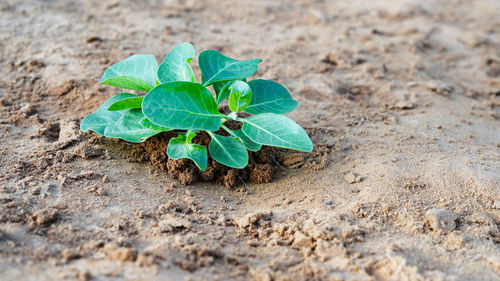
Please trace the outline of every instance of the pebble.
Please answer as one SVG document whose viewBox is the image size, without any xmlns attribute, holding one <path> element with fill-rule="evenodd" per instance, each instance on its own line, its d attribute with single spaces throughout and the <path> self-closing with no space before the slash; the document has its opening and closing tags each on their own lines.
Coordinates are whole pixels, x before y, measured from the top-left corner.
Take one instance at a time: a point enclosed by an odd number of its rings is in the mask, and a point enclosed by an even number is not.
<svg viewBox="0 0 500 281">
<path fill-rule="evenodd" d="M 333 204 L 334 203 L 330 200 L 328 200 L 328 202 L 327 200 L 325 204 L 329 206 Z"/>
<path fill-rule="evenodd" d="M 349 184 L 358 183 L 362 181 L 362 177 L 358 175 L 351 172 L 349 172 L 344 175 L 344 180 Z"/>
<path fill-rule="evenodd" d="M 174 229 L 183 230 L 181 229 L 189 230 L 191 227 L 191 223 L 186 219 L 172 216 L 168 215 L 166 218 L 161 221 L 160 221 L 158 225 L 161 232 L 170 232 L 176 230 Z"/>
<path fill-rule="evenodd" d="M 87 43 L 101 42 L 103 40 L 100 37 L 96 36 L 89 36 L 91 37 L 87 37 L 85 41 Z"/>
<path fill-rule="evenodd" d="M 458 220 L 459 216 L 453 212 L 441 209 L 430 209 L 425 213 L 426 221 L 429 225 L 432 230 L 444 233 L 452 232 L 456 227 L 456 220 Z"/>
<path fill-rule="evenodd" d="M 300 231 L 296 231 L 298 232 L 295 232 L 293 239 L 292 247 L 298 249 L 303 249 L 301 248 L 309 249 L 313 247 L 313 243 L 312 239 L 301 232 Z"/>
<path fill-rule="evenodd" d="M 455 91 L 454 87 L 443 82 L 444 81 L 436 80 L 431 80 L 426 84 L 426 88 L 436 93 L 444 96 L 448 96 Z"/>
</svg>

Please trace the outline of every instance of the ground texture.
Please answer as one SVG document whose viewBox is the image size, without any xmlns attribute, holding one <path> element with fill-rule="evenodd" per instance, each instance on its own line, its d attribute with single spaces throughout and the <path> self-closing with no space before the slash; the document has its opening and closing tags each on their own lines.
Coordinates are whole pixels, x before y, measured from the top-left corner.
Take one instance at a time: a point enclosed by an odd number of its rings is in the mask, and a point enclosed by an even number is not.
<svg viewBox="0 0 500 281">
<path fill-rule="evenodd" d="M 61 1 L 3 0 L 0 7 L 0 280 L 447 280 L 500 280 L 500 2 L 494 0 L 462 1 L 319 1 L 194 1 Z M 180 42 L 192 42 L 197 50 L 215 49 L 237 59 L 262 58 L 263 62 L 255 77 L 275 80 L 285 85 L 301 106 L 289 115 L 306 129 L 316 146 L 312 154 L 291 153 L 278 159 L 285 170 L 266 160 L 260 170 L 272 168 L 272 182 L 260 184 L 238 182 L 228 170 L 225 182 L 198 181 L 188 186 L 168 175 L 168 161 L 161 150 L 106 139 L 78 131 L 79 121 L 117 91 L 96 83 L 105 68 L 135 53 L 151 53 L 159 59 Z M 236 186 L 229 190 L 223 185 L 231 179 Z"/>
</svg>

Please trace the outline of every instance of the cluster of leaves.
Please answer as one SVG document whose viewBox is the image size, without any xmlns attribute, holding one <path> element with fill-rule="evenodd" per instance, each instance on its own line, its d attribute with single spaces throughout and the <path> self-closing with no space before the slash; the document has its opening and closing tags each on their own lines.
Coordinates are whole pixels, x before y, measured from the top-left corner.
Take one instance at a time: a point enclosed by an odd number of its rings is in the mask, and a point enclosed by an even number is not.
<svg viewBox="0 0 500 281">
<path fill-rule="evenodd" d="M 179 132 L 177 137 L 170 139 L 166 154 L 172 159 L 189 158 L 203 171 L 207 168 L 207 147 L 192 143 L 193 138 L 202 130 L 208 133 L 211 138 L 208 149 L 212 158 L 224 165 L 236 168 L 244 168 L 248 162 L 248 150 L 257 151 L 264 145 L 273 146 L 309 152 L 313 149 L 313 144 L 304 130 L 291 119 L 283 115 L 294 110 L 298 104 L 290 95 L 286 88 L 276 82 L 260 79 L 249 81 L 245 80 L 256 72 L 261 59 L 238 60 L 227 57 L 214 50 L 207 50 L 199 54 L 198 60 L 202 76 L 201 83 L 197 83 L 190 63 L 195 56 L 195 50 L 191 44 L 183 43 L 173 49 L 159 66 L 153 55 L 134 55 L 106 69 L 99 83 L 121 88 L 148 92 L 144 97 L 131 93 L 121 93 L 112 97 L 93 113 L 84 118 L 80 125 L 82 131 L 91 130 L 106 137 L 122 139 L 138 143 L 161 132 L 175 130 Z M 229 120 L 242 122 L 242 128 L 238 130 L 230 130 L 223 123 Z M 218 111 L 218 104 L 227 99 L 231 114 L 225 115 Z M 243 111 L 252 115 L 247 118 L 238 117 L 238 113 Z M 230 135 L 224 136 L 214 133 L 222 128 Z M 207 88 L 208 86 L 212 86 L 216 97 Z"/>
</svg>

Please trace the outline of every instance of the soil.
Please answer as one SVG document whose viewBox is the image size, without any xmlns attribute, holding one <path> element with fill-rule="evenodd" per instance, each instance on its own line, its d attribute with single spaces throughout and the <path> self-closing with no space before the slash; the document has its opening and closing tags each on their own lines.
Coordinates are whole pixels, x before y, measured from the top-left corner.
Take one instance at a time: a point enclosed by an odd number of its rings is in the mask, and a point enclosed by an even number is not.
<svg viewBox="0 0 500 281">
<path fill-rule="evenodd" d="M 0 243 L 0 280 L 500 280 L 500 2 L 492 0 L 416 1 L 359 1 L 234 1 L 212 0 L 121 1 L 5 0 L 0 2 Z M 149 53 L 161 60 L 172 47 L 185 41 L 193 43 L 197 50 L 216 49 L 233 58 L 263 58 L 255 77 L 274 80 L 286 86 L 301 105 L 288 115 L 306 129 L 315 145 L 312 154 L 266 150 L 252 155 L 252 166 L 244 171 L 224 170 L 197 172 L 188 161 L 171 162 L 163 154 L 169 135 L 165 133 L 139 146 L 78 131 L 79 121 L 118 91 L 97 83 L 105 68 L 135 53 Z M 197 61 L 193 61 L 194 71 L 199 76 Z"/>
<path fill-rule="evenodd" d="M 173 178 L 186 185 L 192 184 L 197 181 L 218 183 L 229 188 L 248 183 L 270 183 L 273 177 L 273 173 L 280 165 L 277 159 L 279 155 L 276 148 L 264 147 L 258 152 L 253 152 L 249 151 L 249 164 L 243 169 L 234 169 L 220 164 L 214 160 L 209 156 L 207 169 L 201 172 L 194 163 L 187 159 L 174 160 L 167 157 L 166 152 L 170 138 L 177 136 L 176 132 L 167 132 L 155 136 L 140 144 L 135 146 L 130 159 L 132 161 L 148 162 L 161 171 L 166 172 Z M 209 135 L 202 131 L 193 139 L 193 143 L 206 146 L 210 143 L 211 139 Z M 286 151 L 281 151 L 281 155 L 286 155 Z M 218 134 L 225 135 L 220 130 Z"/>
</svg>

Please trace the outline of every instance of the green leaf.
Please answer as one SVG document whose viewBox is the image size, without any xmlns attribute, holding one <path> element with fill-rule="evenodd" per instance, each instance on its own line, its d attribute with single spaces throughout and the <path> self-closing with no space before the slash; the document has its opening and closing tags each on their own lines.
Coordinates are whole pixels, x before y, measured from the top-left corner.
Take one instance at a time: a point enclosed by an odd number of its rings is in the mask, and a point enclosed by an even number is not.
<svg viewBox="0 0 500 281">
<path fill-rule="evenodd" d="M 137 95 L 129 93 L 121 93 L 111 98 L 98 108 L 96 112 L 89 115 L 82 120 L 80 124 L 80 129 L 85 132 L 86 131 L 91 130 L 106 137 L 117 138 L 121 138 L 133 142 L 142 142 L 147 138 L 163 131 L 167 131 L 170 129 L 161 127 L 149 128 L 143 125 L 147 119 L 145 117 L 140 109 L 129 109 L 118 111 L 111 111 L 107 110 L 108 107 L 118 101 L 137 97 Z"/>
<path fill-rule="evenodd" d="M 99 82 L 100 83 L 120 88 L 142 91 L 148 91 L 153 88 L 157 79 L 157 73 L 158 65 L 155 56 L 139 54 L 131 56 L 124 60 L 113 65 L 106 69 L 102 77 Z"/>
<path fill-rule="evenodd" d="M 229 92 L 230 92 L 228 104 L 230 109 L 234 112 L 239 112 L 243 110 L 250 104 L 252 96 L 252 92 L 248 84 L 245 82 L 237 80 L 232 83 L 228 88 Z"/>
<path fill-rule="evenodd" d="M 109 111 L 107 110 L 109 106 L 118 101 L 123 100 L 134 97 L 137 97 L 137 95 L 130 93 L 120 93 L 110 98 L 93 113 L 87 116 L 81 121 L 80 125 L 80 129 L 85 132 L 91 130 L 101 135 L 104 135 L 104 131 L 107 126 L 113 123 L 117 120 L 123 115 L 123 111 Z"/>
<path fill-rule="evenodd" d="M 249 137 L 245 135 L 241 129 L 233 131 L 228 128 L 224 125 L 220 126 L 226 131 L 234 138 L 238 141 L 244 144 L 244 145 L 248 150 L 255 151 L 259 151 L 262 147 L 262 145 L 254 142 Z"/>
<path fill-rule="evenodd" d="M 206 147 L 201 145 L 191 143 L 192 138 L 197 134 L 194 133 L 188 134 L 188 138 L 185 134 L 181 134 L 176 138 L 170 139 L 169 144 L 167 148 L 167 155 L 171 158 L 175 160 L 183 158 L 189 159 L 195 162 L 199 169 L 203 171 L 207 168 L 208 159 Z"/>
<path fill-rule="evenodd" d="M 122 100 L 118 101 L 109 106 L 108 110 L 111 111 L 117 111 L 127 109 L 137 108 L 141 108 L 143 97 L 131 97 L 133 98 L 129 98 Z"/>
<path fill-rule="evenodd" d="M 275 113 L 284 114 L 293 111 L 298 106 L 298 102 L 293 99 L 287 89 L 278 83 L 268 80 L 259 79 L 248 82 L 252 92 L 252 98 L 249 106 L 244 110 L 250 114 L 271 113 Z"/>
<path fill-rule="evenodd" d="M 195 56 L 195 50 L 193 46 L 189 43 L 184 43 L 177 46 L 166 56 L 164 60 L 160 65 L 158 69 L 158 76 L 160 83 L 164 83 L 178 81 L 182 81 L 195 82 L 195 77 L 192 69 L 189 64 Z"/>
<path fill-rule="evenodd" d="M 219 104 L 227 98 L 229 97 L 230 93 L 228 90 L 228 88 L 235 80 L 229 80 L 231 81 L 227 81 L 215 83 L 212 85 L 214 90 L 216 94 L 216 103 Z M 241 81 L 246 82 L 246 79 L 242 79 L 238 80 Z"/>
<path fill-rule="evenodd" d="M 105 128 L 104 132 L 104 136 L 111 138 L 120 138 L 132 142 L 139 143 L 144 141 L 148 138 L 157 134 L 164 131 L 170 130 L 166 128 L 157 129 L 153 129 L 143 126 L 143 122 L 146 118 L 142 113 L 141 109 L 127 109 L 129 110 L 120 111 L 124 113 L 120 118 Z"/>
<path fill-rule="evenodd" d="M 162 84 L 156 87 L 145 96 L 142 105 L 142 109 L 146 117 L 154 123 L 158 125 L 174 129 L 198 129 L 215 131 L 220 128 L 221 119 L 221 115 L 218 111 L 217 105 L 210 91 L 198 83 L 186 82 L 179 81 Z"/>
<path fill-rule="evenodd" d="M 208 146 L 210 154 L 214 160 L 224 165 L 235 168 L 243 168 L 247 165 L 248 161 L 248 153 L 244 145 L 238 141 L 231 137 L 220 136 L 207 131 L 211 135 L 212 139 Z"/>
<path fill-rule="evenodd" d="M 232 131 L 231 134 L 234 138 L 235 137 L 241 141 L 247 149 L 255 152 L 260 150 L 262 147 L 262 145 L 254 142 L 248 136 L 244 134 L 242 130 L 240 129 L 241 130 Z"/>
<path fill-rule="evenodd" d="M 160 130 L 167 131 L 171 130 L 171 129 L 161 126 L 155 124 L 150 121 L 149 119 L 145 118 L 141 121 L 141 125 L 147 128 L 154 130 Z"/>
<path fill-rule="evenodd" d="M 244 119 L 239 118 L 238 120 L 243 122 L 242 132 L 255 142 L 261 144 L 303 151 L 311 152 L 313 148 L 313 145 L 309 137 L 302 127 L 301 127 L 289 118 L 283 115 L 271 113 L 263 113 Z"/>
<path fill-rule="evenodd" d="M 216 94 L 216 103 L 219 104 L 224 100 L 229 97 L 229 91 L 227 91 L 227 88 L 233 83 L 232 79 L 231 81 L 228 81 L 215 83 L 212 85 L 214 90 Z"/>
<path fill-rule="evenodd" d="M 204 86 L 208 86 L 218 82 L 240 79 L 247 78 L 253 75 L 257 70 L 258 64 L 263 60 L 259 59 L 252 59 L 240 61 L 225 56 L 214 50 L 207 50 L 200 53 L 198 60 L 199 60 L 199 64 L 202 75 L 202 83 Z"/>
</svg>

